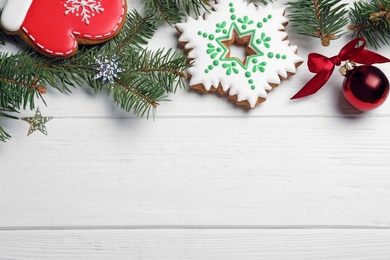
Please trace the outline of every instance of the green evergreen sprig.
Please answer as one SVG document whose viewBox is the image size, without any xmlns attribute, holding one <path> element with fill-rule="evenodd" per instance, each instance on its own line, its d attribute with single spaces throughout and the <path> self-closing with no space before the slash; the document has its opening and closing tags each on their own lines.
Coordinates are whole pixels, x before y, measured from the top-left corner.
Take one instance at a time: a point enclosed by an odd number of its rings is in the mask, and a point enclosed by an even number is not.
<svg viewBox="0 0 390 260">
<path fill-rule="evenodd" d="M 348 28 L 353 31 L 353 37 L 364 37 L 369 45 L 375 48 L 378 48 L 382 45 L 388 45 L 390 41 L 390 0 L 372 0 L 369 2 L 362 2 L 364 1 L 354 2 L 353 8 L 350 11 L 350 15 L 352 23 Z"/>
<path fill-rule="evenodd" d="M 161 102 L 167 100 L 168 94 L 175 92 L 177 88 L 183 88 L 186 75 L 184 71 L 188 68 L 187 57 L 180 52 L 161 49 L 153 51 L 145 48 L 157 29 L 156 25 L 160 23 L 160 17 L 148 14 L 142 16 L 135 10 L 127 14 L 126 22 L 118 36 L 103 44 L 92 46 L 81 46 L 75 56 L 65 59 L 56 59 L 44 57 L 29 48 L 16 54 L 0 53 L 0 118 L 6 118 L 19 119 L 12 114 L 18 113 L 20 109 L 30 108 L 31 110 L 35 108 L 35 102 L 38 98 L 42 100 L 47 88 L 51 87 L 62 92 L 70 92 L 72 88 L 88 85 L 98 92 L 105 90 L 112 96 L 115 104 L 126 111 L 132 112 L 137 116 L 147 116 L 156 109 Z M 95 61 L 100 58 L 111 58 L 115 56 L 123 71 L 112 83 L 104 83 L 100 80 L 93 79 L 97 76 L 99 64 Z M 189 1 L 161 1 L 161 6 L 170 13 L 181 14 L 188 12 L 199 12 L 201 8 L 206 7 L 207 1 L 199 0 Z M 0 44 L 10 43 L 15 44 L 19 43 L 16 37 L 11 37 L 0 31 Z M 11 137 L 0 125 L 0 141 L 5 141 Z M 178 17 L 163 20 L 171 22 L 179 21 Z"/>
<path fill-rule="evenodd" d="M 345 33 L 343 30 L 348 23 L 348 10 L 346 9 L 347 3 L 341 4 L 339 0 L 298 0 L 294 2 L 288 2 L 287 5 L 291 12 L 287 17 L 290 19 L 291 25 L 299 34 L 320 38 L 323 46 L 329 46 L 330 41 L 338 38 Z"/>
<path fill-rule="evenodd" d="M 0 126 L 0 141 L 5 142 L 11 138 L 11 136 L 4 130 L 2 126 Z M 0 116 L 0 117 L 4 117 L 1 113 Z"/>
<path fill-rule="evenodd" d="M 7 113 L 17 113 L 17 109 L 16 111 L 10 104 L 8 107 L 5 107 L 0 110 L 0 118 L 18 119 L 20 119 Z M 0 141 L 5 142 L 5 141 L 10 139 L 11 137 L 11 135 L 6 132 L 4 128 L 0 125 Z"/>
<path fill-rule="evenodd" d="M 197 16 L 201 15 L 202 11 L 206 11 L 209 6 L 209 0 L 177 0 L 175 1 L 178 6 L 185 10 L 186 14 L 190 15 L 191 14 L 195 14 L 193 15 Z"/>
<path fill-rule="evenodd" d="M 250 2 L 255 4 L 256 7 L 258 4 L 267 5 L 270 3 L 272 3 L 275 1 L 271 0 L 250 0 Z"/>
<path fill-rule="evenodd" d="M 45 87 L 40 83 L 39 76 L 41 73 L 40 66 L 35 61 L 32 55 L 21 53 L 14 55 L 10 55 L 6 53 L 1 53 L 0 58 L 0 108 L 4 108 L 11 107 L 16 109 L 25 108 L 29 105 L 30 109 L 34 109 L 34 98 L 39 97 L 46 92 Z"/>
<path fill-rule="evenodd" d="M 191 14 L 198 16 L 209 7 L 209 0 L 143 0 L 145 5 L 145 10 L 146 14 L 152 17 L 158 24 L 165 21 L 169 24 L 173 24 L 182 22 L 184 14 L 190 15 Z"/>
</svg>

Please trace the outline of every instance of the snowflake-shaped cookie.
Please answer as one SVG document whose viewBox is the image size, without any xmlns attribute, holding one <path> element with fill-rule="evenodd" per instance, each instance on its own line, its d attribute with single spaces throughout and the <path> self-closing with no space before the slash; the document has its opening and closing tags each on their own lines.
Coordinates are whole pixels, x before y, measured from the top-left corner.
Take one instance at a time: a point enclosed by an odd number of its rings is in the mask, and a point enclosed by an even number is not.
<svg viewBox="0 0 390 260">
<path fill-rule="evenodd" d="M 189 51 L 188 58 L 193 61 L 193 65 L 187 71 L 191 75 L 190 86 L 205 92 L 216 91 L 222 94 L 227 94 L 239 104 L 253 108 L 266 99 L 268 92 L 274 87 L 280 84 L 281 79 L 296 73 L 296 68 L 302 63 L 302 59 L 297 55 L 297 46 L 291 46 L 287 38 L 287 34 L 284 30 L 288 20 L 284 17 L 284 8 L 273 9 L 270 5 L 257 7 L 252 3 L 248 4 L 242 0 L 220 0 L 213 8 L 212 12 L 196 19 L 190 18 L 184 23 L 176 24 L 180 34 L 179 42 Z M 231 56 L 229 45 L 236 44 L 245 46 L 246 58 L 242 60 Z"/>
</svg>

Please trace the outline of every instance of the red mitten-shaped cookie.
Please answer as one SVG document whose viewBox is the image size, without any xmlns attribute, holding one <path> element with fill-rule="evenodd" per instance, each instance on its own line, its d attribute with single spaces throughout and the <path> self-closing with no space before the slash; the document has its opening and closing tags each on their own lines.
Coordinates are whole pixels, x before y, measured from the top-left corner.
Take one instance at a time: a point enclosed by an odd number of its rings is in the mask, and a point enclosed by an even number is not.
<svg viewBox="0 0 390 260">
<path fill-rule="evenodd" d="M 77 51 L 78 43 L 83 44 L 97 44 L 108 40 L 115 36 L 120 30 L 125 20 L 126 12 L 126 0 L 8 0 L 3 10 L 1 18 L 1 24 L 4 30 L 9 33 L 18 34 L 35 49 L 47 56 L 54 57 L 68 57 L 73 55 Z"/>
</svg>

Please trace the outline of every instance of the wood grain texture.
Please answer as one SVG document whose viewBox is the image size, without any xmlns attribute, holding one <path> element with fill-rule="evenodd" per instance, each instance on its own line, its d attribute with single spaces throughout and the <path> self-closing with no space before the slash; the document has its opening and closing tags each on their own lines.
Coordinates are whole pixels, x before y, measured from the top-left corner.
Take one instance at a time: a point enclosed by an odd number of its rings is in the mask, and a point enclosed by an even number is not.
<svg viewBox="0 0 390 260">
<path fill-rule="evenodd" d="M 386 260 L 390 258 L 390 230 L 384 230 L 87 230 L 59 230 L 55 231 L 0 231 L 0 245 L 1 259 L 129 259 L 167 259 L 171 260 L 196 259 L 246 259 L 267 260 L 271 259 L 290 260 L 307 260 L 311 259 L 324 260 L 343 260 L 347 259 L 362 260 Z"/>
<path fill-rule="evenodd" d="M 344 99 L 340 89 L 342 78 L 336 71 L 326 86 L 313 96 L 297 101 L 288 100 L 313 76 L 304 63 L 299 69 L 298 73 L 270 93 L 268 100 L 255 109 L 249 111 L 236 107 L 224 97 L 211 94 L 202 95 L 190 90 L 180 90 L 170 97 L 172 102 L 162 103 L 158 109 L 155 119 L 138 119 L 117 109 L 106 93 L 95 93 L 88 87 L 75 89 L 72 94 L 61 94 L 50 89 L 45 96 L 48 107 L 39 102 L 43 116 L 54 116 L 53 120 L 47 123 L 48 137 L 37 132 L 27 138 L 28 124 L 22 121 L 0 120 L 1 125 L 14 136 L 7 144 L 0 144 L 0 259 L 267 259 L 376 259 L 390 259 L 390 100 L 373 112 L 362 113 L 350 107 Z M 292 44 L 298 45 L 300 55 L 306 59 L 308 53 L 317 52 L 332 57 L 350 39 L 347 35 L 332 43 L 330 48 L 321 47 L 318 39 L 297 36 L 287 27 Z M 175 28 L 165 25 L 159 29 L 148 48 L 177 48 Z M 128 1 L 129 9 L 136 8 L 142 12 L 142 0 Z M 389 77 L 390 64 L 378 65 Z M 377 51 L 385 56 L 390 52 L 390 47 L 384 47 Z M 32 116 L 34 111 L 22 111 L 20 116 Z M 275 5 L 282 5 L 287 1 L 279 0 Z"/>
<path fill-rule="evenodd" d="M 19 141 L 18 146 L 0 150 L 2 165 L 0 197 L 0 226 L 46 226 L 200 225 L 358 225 L 389 226 L 390 185 L 389 170 L 390 124 L 385 124 L 383 118 L 306 118 L 302 117 L 242 118 L 212 118 L 187 118 L 159 119 L 155 121 L 94 118 L 74 119 L 57 119 L 50 122 L 50 133 L 48 137 L 38 134 L 24 138 L 25 129 L 14 139 Z"/>
</svg>

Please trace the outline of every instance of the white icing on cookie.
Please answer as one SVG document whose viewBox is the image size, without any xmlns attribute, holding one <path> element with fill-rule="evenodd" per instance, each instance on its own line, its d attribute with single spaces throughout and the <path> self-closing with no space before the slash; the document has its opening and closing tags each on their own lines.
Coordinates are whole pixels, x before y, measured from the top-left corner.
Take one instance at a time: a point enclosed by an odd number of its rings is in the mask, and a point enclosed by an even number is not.
<svg viewBox="0 0 390 260">
<path fill-rule="evenodd" d="M 66 8 L 65 15 L 72 14 L 76 15 L 81 17 L 81 21 L 86 23 L 87 24 L 91 23 L 90 22 L 90 18 L 104 11 L 104 9 L 101 5 L 100 1 L 98 0 L 67 0 L 64 6 Z"/>
<path fill-rule="evenodd" d="M 190 50 L 188 58 L 193 59 L 193 66 L 188 69 L 188 73 L 192 76 L 190 82 L 191 86 L 202 84 L 206 91 L 210 91 L 212 87 L 222 86 L 224 92 L 228 92 L 230 96 L 237 95 L 237 102 L 247 101 L 252 108 L 256 106 L 259 98 L 267 98 L 267 92 L 272 89 L 271 84 L 280 85 L 280 76 L 287 79 L 288 73 L 296 73 L 296 64 L 302 62 L 301 58 L 295 54 L 297 50 L 297 46 L 290 46 L 289 40 L 286 40 L 287 34 L 284 30 L 284 24 L 288 21 L 284 16 L 284 8 L 275 9 L 270 6 L 256 8 L 253 3 L 249 4 L 240 0 L 221 0 L 212 8 L 216 11 L 206 14 L 204 19 L 198 16 L 198 19 L 188 18 L 186 22 L 175 25 L 182 34 L 178 40 L 185 43 L 185 49 Z M 222 43 L 232 38 L 234 30 L 240 38 L 250 36 L 249 48 L 253 50 L 254 54 L 248 56 L 245 63 L 234 57 L 227 57 L 229 49 Z"/>
<path fill-rule="evenodd" d="M 19 30 L 24 20 L 31 5 L 33 0 L 8 0 L 2 12 L 1 17 L 1 26 L 6 30 L 10 32 L 15 32 Z"/>
</svg>

